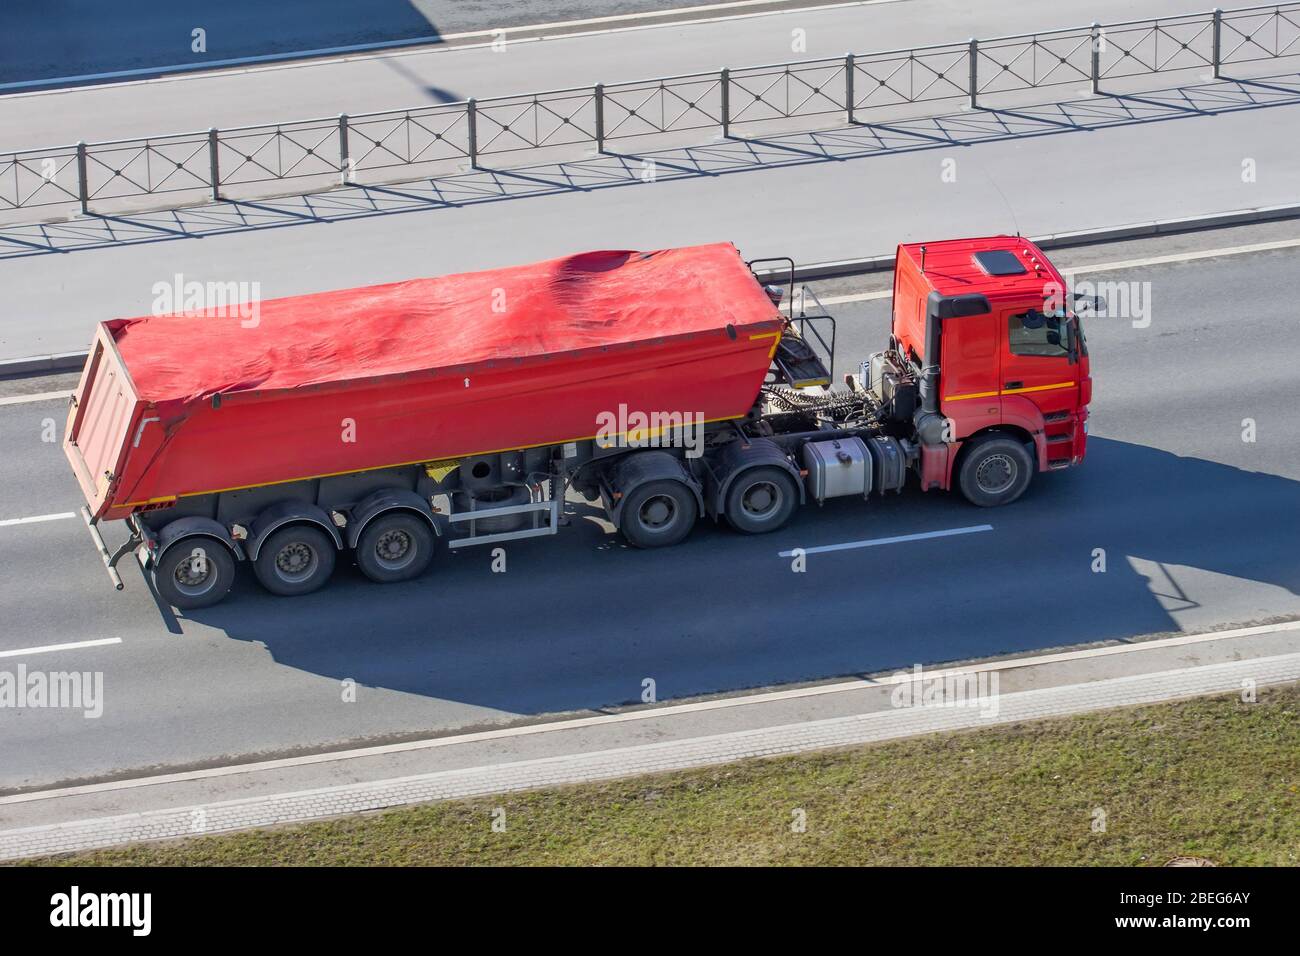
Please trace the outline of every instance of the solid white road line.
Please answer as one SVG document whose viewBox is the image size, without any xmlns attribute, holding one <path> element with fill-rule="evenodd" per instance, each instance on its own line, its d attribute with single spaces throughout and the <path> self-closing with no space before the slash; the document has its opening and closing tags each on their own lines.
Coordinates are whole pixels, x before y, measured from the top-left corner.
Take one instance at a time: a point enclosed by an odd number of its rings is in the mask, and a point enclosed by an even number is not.
<svg viewBox="0 0 1300 956">
<path fill-rule="evenodd" d="M 1085 265 L 1059 268 L 1067 279 L 1075 275 L 1123 270 L 1154 265 L 1184 262 L 1300 247 L 1300 239 L 1289 239 L 1204 250 Z M 889 298 L 892 294 L 892 288 L 861 293 L 824 297 L 819 300 L 826 305 L 868 301 Z"/>
<path fill-rule="evenodd" d="M 58 513 L 0 520 L 0 527 L 43 522 L 67 519 L 77 517 L 76 512 L 68 512 L 64 513 Z"/>
<path fill-rule="evenodd" d="M 55 391 L 12 396 L 0 398 L 0 406 L 16 405 L 58 400 L 65 400 L 71 397 L 72 393 L 69 389 L 64 391 Z"/>
<path fill-rule="evenodd" d="M 779 552 L 778 556 L 784 558 L 793 557 L 797 554 L 806 555 L 864 548 L 981 532 L 993 530 L 993 526 L 985 524 L 937 531 L 863 540 Z"/>
<path fill-rule="evenodd" d="M 790 0 L 731 0 L 725 2 L 685 7 L 669 8 L 641 12 L 521 26 L 490 29 L 446 35 L 443 40 L 460 39 L 541 30 L 550 30 L 609 23 L 622 23 L 653 19 L 663 19 L 698 13 L 735 10 L 785 3 Z M 822 9 L 860 5 L 874 5 L 886 2 L 900 2 L 900 0 L 852 0 L 852 2 L 831 3 L 818 5 L 798 6 L 786 12 L 804 12 L 810 9 Z M 738 19 L 743 14 L 731 17 L 714 17 L 714 21 L 721 19 Z"/>
<path fill-rule="evenodd" d="M 824 305 L 874 300 L 887 298 L 892 295 L 892 289 L 885 289 L 871 292 L 824 297 L 818 300 Z"/>
<path fill-rule="evenodd" d="M 1060 270 L 1065 276 L 1079 274 L 1136 268 L 1152 265 L 1193 261 L 1202 259 L 1300 247 L 1300 239 L 1288 239 L 1261 243 L 1246 244 L 1216 249 L 1179 253 L 1113 262 L 1086 265 L 1073 268 L 1064 268 Z"/>
<path fill-rule="evenodd" d="M 122 638 L 109 638 L 40 646 L 11 650 L 0 651 L 0 658 L 21 657 L 39 654 L 93 647 L 121 644 Z"/>
<path fill-rule="evenodd" d="M 572 28 L 677 17 L 687 14 L 777 4 L 787 0 L 737 0 L 732 2 L 521 26 L 493 28 L 468 32 L 268 54 L 148 68 L 141 68 L 0 84 L 0 94 L 13 90 L 15 96 L 63 93 L 68 89 L 37 89 L 41 87 L 120 80 L 116 83 L 95 83 L 99 85 L 123 86 L 141 82 L 191 78 L 209 72 L 251 72 L 304 65 L 326 65 L 360 59 L 428 53 L 455 41 L 491 36 L 490 42 L 478 44 L 456 43 L 446 49 L 469 50 L 492 46 L 508 35 L 536 31 L 570 31 L 507 40 L 512 43 L 590 36 L 677 25 L 674 21 L 626 26 L 611 26 L 577 32 Z M 703 18 L 684 18 L 680 25 L 712 23 L 790 13 L 800 13 L 845 7 L 890 4 L 906 0 L 850 0 L 850 2 L 829 3 L 767 11 L 749 12 Z M 402 47 L 430 47 L 403 51 Z"/>
<path fill-rule="evenodd" d="M 174 773 L 24 793 L 0 798 L 0 805 L 12 804 L 182 782 L 429 749 L 597 726 L 754 705 L 889 686 L 914 681 L 915 672 L 902 671 L 876 679 L 863 679 L 673 705 L 647 707 L 628 712 L 562 720 L 405 742 Z M 1300 630 L 1300 620 L 1179 636 L 1148 641 L 1122 643 L 1080 650 L 999 660 L 974 665 L 927 670 L 924 676 L 931 679 L 1014 669 L 1166 648 Z"/>
</svg>

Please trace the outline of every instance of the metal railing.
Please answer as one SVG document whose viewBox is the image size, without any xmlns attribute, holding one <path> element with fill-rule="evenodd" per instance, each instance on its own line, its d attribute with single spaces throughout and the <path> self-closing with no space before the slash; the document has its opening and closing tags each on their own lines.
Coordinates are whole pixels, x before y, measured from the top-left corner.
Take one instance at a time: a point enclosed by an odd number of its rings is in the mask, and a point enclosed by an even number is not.
<svg viewBox="0 0 1300 956">
<path fill-rule="evenodd" d="M 670 132 L 682 132 L 724 127 L 726 120 L 725 90 L 728 83 L 728 70 L 713 73 L 691 74 L 654 80 L 596 86 L 598 130 L 594 145 L 601 151 L 609 141 Z"/>
<path fill-rule="evenodd" d="M 866 122 L 869 111 L 953 99 L 977 109 L 987 97 L 1086 82 L 1093 93 L 1101 93 L 1103 82 L 1208 67 L 1217 78 L 1226 66 L 1300 55 L 1300 1 L 953 43 L 575 88 L 337 117 L 0 153 L 0 214 L 30 208 L 91 214 L 97 205 L 119 211 L 142 197 L 169 197 L 145 208 L 170 208 L 202 201 L 304 193 L 341 185 L 402 181 L 448 166 L 481 168 L 486 157 L 578 148 L 603 153 L 615 142 L 713 129 L 730 138 L 738 127 L 760 129 L 764 123 L 840 117 L 849 124 Z"/>
<path fill-rule="evenodd" d="M 948 44 L 846 57 L 846 69 L 851 80 L 846 112 L 850 122 L 857 122 L 864 108 L 911 104 L 971 96 L 971 77 L 975 76 L 971 56 L 973 40 L 968 43 Z"/>
<path fill-rule="evenodd" d="M 346 181 L 354 182 L 361 170 L 384 170 L 428 163 L 471 159 L 470 117 L 462 104 L 450 104 L 402 111 L 389 111 L 339 117 L 337 121 L 340 139 L 340 170 Z"/>
</svg>

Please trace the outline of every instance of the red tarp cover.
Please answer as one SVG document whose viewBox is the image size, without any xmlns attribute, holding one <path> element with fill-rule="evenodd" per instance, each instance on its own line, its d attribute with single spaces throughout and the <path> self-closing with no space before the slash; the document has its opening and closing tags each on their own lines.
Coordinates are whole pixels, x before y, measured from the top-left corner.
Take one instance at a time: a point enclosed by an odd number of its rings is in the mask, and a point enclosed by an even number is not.
<svg viewBox="0 0 1300 956">
<path fill-rule="evenodd" d="M 615 410 L 688 414 L 708 422 L 743 416 L 753 406 L 785 322 L 730 244 L 649 253 L 599 252 L 515 268 L 262 302 L 256 326 L 244 328 L 239 317 L 166 316 L 104 323 L 83 377 L 65 445 L 95 515 L 113 517 L 182 497 L 248 489 L 308 479 L 337 479 L 355 489 L 375 487 L 352 479 L 362 472 L 590 439 Z"/>
<path fill-rule="evenodd" d="M 147 402 L 203 399 L 215 393 L 281 389 L 507 359 L 528 359 L 597 347 L 717 329 L 727 323 L 739 326 L 776 318 L 776 310 L 731 244 L 722 243 L 652 252 L 597 251 L 529 265 L 262 301 L 256 327 L 242 328 L 240 317 L 162 316 L 122 320 L 109 324 L 140 398 Z"/>
</svg>

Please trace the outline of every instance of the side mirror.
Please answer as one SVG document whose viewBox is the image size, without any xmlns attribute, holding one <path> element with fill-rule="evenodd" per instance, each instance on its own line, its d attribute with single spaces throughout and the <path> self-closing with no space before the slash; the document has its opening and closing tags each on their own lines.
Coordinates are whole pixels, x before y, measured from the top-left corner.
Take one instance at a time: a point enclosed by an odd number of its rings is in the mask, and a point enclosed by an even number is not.
<svg viewBox="0 0 1300 956">
<path fill-rule="evenodd" d="M 1077 307 L 1081 306 L 1090 310 L 1095 314 L 1102 313 L 1107 307 L 1107 302 L 1103 297 L 1095 295 L 1090 296 L 1079 293 L 1074 293 L 1073 296 Z"/>
</svg>

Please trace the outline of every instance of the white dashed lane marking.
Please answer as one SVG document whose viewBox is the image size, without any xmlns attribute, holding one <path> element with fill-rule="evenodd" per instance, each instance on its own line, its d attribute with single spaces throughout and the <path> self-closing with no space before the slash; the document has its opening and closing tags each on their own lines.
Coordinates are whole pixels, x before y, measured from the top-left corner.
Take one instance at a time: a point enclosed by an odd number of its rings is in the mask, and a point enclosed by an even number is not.
<svg viewBox="0 0 1300 956">
<path fill-rule="evenodd" d="M 75 512 L 65 512 L 6 519 L 0 520 L 0 527 L 46 522 L 73 518 L 77 516 Z"/>
<path fill-rule="evenodd" d="M 982 532 L 993 530 L 993 526 L 985 524 L 937 531 L 863 540 L 805 548 L 779 552 L 778 556 L 783 558 L 794 557 L 797 553 L 805 555 L 864 548 Z"/>
<path fill-rule="evenodd" d="M 122 638 L 108 638 L 39 646 L 10 650 L 0 651 L 0 658 L 19 657 L 70 650 L 121 644 Z"/>
</svg>

